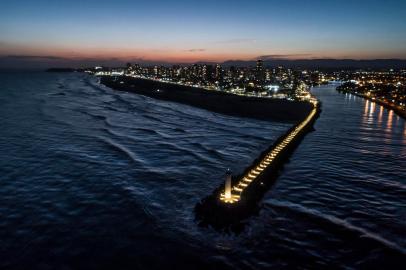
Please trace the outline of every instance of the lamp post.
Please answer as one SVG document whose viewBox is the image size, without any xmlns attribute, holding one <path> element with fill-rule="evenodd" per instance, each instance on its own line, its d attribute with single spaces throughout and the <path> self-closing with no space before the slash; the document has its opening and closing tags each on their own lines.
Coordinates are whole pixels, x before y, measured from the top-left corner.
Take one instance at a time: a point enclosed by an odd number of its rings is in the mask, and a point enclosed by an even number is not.
<svg viewBox="0 0 406 270">
<path fill-rule="evenodd" d="M 230 169 L 227 169 L 226 173 L 225 186 L 225 194 L 224 192 L 225 199 L 230 199 L 232 198 L 231 189 L 231 178 L 232 174 Z"/>
</svg>

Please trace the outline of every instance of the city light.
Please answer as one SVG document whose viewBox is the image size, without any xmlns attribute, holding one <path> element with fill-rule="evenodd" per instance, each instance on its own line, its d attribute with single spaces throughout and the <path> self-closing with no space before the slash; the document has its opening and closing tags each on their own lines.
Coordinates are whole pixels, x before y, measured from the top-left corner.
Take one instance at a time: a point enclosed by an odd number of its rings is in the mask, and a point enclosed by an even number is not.
<svg viewBox="0 0 406 270">
<path fill-rule="evenodd" d="M 214 65 L 195 64 L 186 66 L 175 65 L 171 67 L 163 66 L 154 66 L 142 67 L 137 64 L 127 64 L 127 68 L 103 68 L 99 66 L 91 69 L 85 71 L 99 76 L 125 76 L 150 80 L 171 84 L 182 85 L 213 91 L 220 91 L 242 96 L 294 100 L 303 100 L 307 101 L 311 98 L 307 91 L 308 86 L 305 82 L 308 75 L 288 68 L 280 67 L 272 69 L 265 67 L 263 60 L 258 60 L 255 67 L 234 67 L 232 66 L 227 69 L 218 64 Z"/>
</svg>

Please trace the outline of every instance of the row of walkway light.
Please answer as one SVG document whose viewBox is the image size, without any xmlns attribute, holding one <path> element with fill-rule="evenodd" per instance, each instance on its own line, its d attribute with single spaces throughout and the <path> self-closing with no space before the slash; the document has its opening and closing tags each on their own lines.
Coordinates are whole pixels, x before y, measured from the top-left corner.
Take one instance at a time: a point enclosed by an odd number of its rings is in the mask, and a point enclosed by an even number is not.
<svg viewBox="0 0 406 270">
<path fill-rule="evenodd" d="M 244 189 L 258 177 L 273 161 L 278 155 L 297 135 L 302 129 L 306 127 L 309 122 L 313 119 L 317 112 L 317 105 L 318 101 L 313 98 L 309 100 L 313 105 L 313 109 L 303 122 L 302 122 L 292 131 L 288 134 L 282 142 L 281 142 L 265 156 L 257 166 L 252 169 L 245 175 L 242 178 L 239 182 L 232 187 L 230 186 L 231 190 L 226 190 L 220 194 L 220 200 L 226 203 L 233 203 L 237 202 L 241 199 L 241 195 Z"/>
</svg>

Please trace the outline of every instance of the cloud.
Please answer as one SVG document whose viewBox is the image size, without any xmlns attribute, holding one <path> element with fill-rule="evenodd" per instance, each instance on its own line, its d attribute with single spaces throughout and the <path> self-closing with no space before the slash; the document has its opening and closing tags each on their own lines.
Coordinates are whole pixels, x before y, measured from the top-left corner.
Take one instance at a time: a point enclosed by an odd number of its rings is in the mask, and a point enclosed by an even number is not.
<svg viewBox="0 0 406 270">
<path fill-rule="evenodd" d="M 278 54 L 262 55 L 257 57 L 256 59 L 267 60 L 284 60 L 295 59 L 310 58 L 314 55 L 310 54 L 307 54 L 303 53 L 304 54 Z"/>
<path fill-rule="evenodd" d="M 188 52 L 203 52 L 207 50 L 205 49 L 191 49 L 187 50 L 184 51 Z"/>
<path fill-rule="evenodd" d="M 66 58 L 57 56 L 43 55 L 8 55 L 3 57 L 4 58 L 12 60 L 66 60 Z"/>
<path fill-rule="evenodd" d="M 256 43 L 257 41 L 256 39 L 248 38 L 238 38 L 236 39 L 230 39 L 217 42 L 215 43 L 224 44 L 232 44 L 249 43 Z"/>
</svg>

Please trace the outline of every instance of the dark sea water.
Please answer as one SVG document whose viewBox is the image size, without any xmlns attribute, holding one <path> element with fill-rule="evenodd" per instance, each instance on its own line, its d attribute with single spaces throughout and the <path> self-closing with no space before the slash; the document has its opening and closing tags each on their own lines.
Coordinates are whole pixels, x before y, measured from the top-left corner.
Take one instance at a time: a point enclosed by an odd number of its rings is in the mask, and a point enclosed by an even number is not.
<svg viewBox="0 0 406 270">
<path fill-rule="evenodd" d="M 406 123 L 394 113 L 363 99 L 337 93 L 332 86 L 314 88 L 313 93 L 323 102 L 322 113 L 315 125 L 316 131 L 308 134 L 286 165 L 276 183 L 264 198 L 261 213 L 249 219 L 244 232 L 238 235 L 219 233 L 209 228 L 199 228 L 194 220 L 193 208 L 197 202 L 217 188 L 227 167 L 236 173 L 241 172 L 264 149 L 289 128 L 289 124 L 254 120 L 225 116 L 183 105 L 112 90 L 99 85 L 96 79 L 84 74 L 56 74 L 40 72 L 0 73 L 0 268 L 9 269 L 244 269 L 296 268 L 303 269 L 348 269 L 371 268 L 402 269 L 406 261 Z"/>
</svg>

